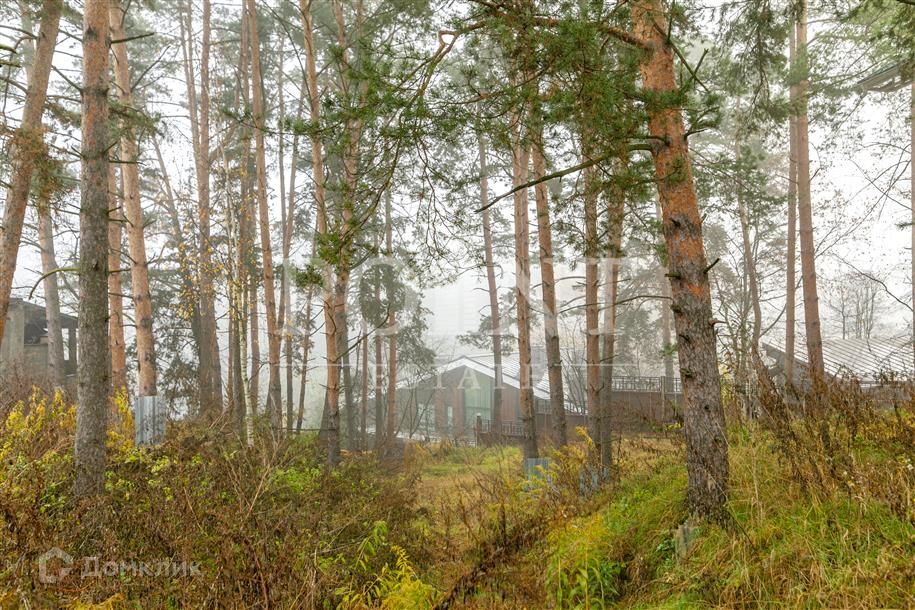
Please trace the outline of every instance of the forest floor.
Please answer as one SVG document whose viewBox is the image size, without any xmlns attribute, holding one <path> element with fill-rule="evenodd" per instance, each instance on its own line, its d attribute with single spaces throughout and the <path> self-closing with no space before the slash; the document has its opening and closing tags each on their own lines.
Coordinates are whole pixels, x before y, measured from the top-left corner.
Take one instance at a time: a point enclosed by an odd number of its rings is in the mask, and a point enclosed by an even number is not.
<svg viewBox="0 0 915 610">
<path fill-rule="evenodd" d="M 839 415 L 774 420 L 768 427 L 733 425 L 729 430 L 730 463 L 729 520 L 722 526 L 687 521 L 684 448 L 675 429 L 656 436 L 618 438 L 614 483 L 593 490 L 593 449 L 585 435 L 551 457 L 550 469 L 528 480 L 522 475 L 520 450 L 512 447 L 485 448 L 408 445 L 402 459 L 378 462 L 372 455 L 350 454 L 331 472 L 314 437 L 277 440 L 262 432 L 242 446 L 227 429 L 176 424 L 162 446 L 138 448 L 131 442 L 129 410 L 120 403 L 109 436 L 105 494 L 83 502 L 72 497 L 74 406 L 66 398 L 35 393 L 0 408 L 0 607 L 116 608 L 445 608 L 738 608 L 742 607 L 915 608 L 915 403 L 893 413 L 866 412 L 845 391 L 834 394 L 847 405 Z M 136 563 L 165 561 L 170 567 L 193 566 L 192 572 L 144 573 Z"/>
<path fill-rule="evenodd" d="M 803 481 L 777 449 L 773 436 L 758 430 L 741 430 L 731 433 L 731 523 L 724 527 L 714 525 L 684 526 L 686 476 L 681 448 L 672 442 L 654 439 L 625 439 L 620 445 L 620 482 L 585 501 L 514 510 L 559 511 L 560 515 L 541 514 L 546 524 L 537 534 L 501 557 L 498 565 L 474 574 L 471 585 L 462 588 L 452 607 L 477 608 L 667 608 L 748 607 L 915 608 L 915 520 L 913 455 L 901 454 L 892 442 L 873 443 L 864 434 L 853 449 L 854 472 L 839 473 L 845 480 L 814 488 Z M 496 492 L 497 485 L 521 485 L 519 450 L 461 448 L 428 458 L 422 465 L 421 498 L 430 511 L 440 545 L 435 563 L 423 570 L 423 576 L 445 591 L 480 562 L 482 515 L 504 513 L 495 520 L 512 520 L 509 496 Z M 855 481 L 883 469 L 885 488 Z"/>
</svg>

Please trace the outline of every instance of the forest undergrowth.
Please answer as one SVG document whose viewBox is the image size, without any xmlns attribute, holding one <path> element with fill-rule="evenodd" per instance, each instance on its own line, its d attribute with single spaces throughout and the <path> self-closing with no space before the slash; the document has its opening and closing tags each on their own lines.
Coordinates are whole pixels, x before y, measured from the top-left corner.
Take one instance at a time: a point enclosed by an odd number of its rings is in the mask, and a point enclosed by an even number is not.
<svg viewBox="0 0 915 610">
<path fill-rule="evenodd" d="M 786 401 L 762 388 L 760 419 L 751 423 L 733 422 L 729 432 L 731 470 L 730 523 L 721 526 L 690 522 L 685 507 L 686 476 L 679 434 L 617 438 L 615 483 L 597 488 L 590 439 L 580 430 L 577 442 L 552 455 L 551 468 L 527 479 L 521 476 L 521 451 L 511 447 L 475 448 L 449 444 L 409 445 L 397 462 L 380 462 L 368 455 L 348 454 L 341 468 L 326 472 L 317 439 L 308 435 L 275 443 L 262 429 L 249 446 L 239 446 L 228 429 L 173 426 L 164 445 L 139 449 L 132 444 L 129 410 L 120 398 L 111 412 L 105 494 L 87 503 L 72 499 L 74 406 L 62 396 L 35 390 L 25 398 L 0 405 L 0 527 L 0 607 L 81 607 L 413 608 L 802 607 L 915 607 L 915 403 L 900 391 L 892 409 L 877 408 L 876 398 L 851 383 L 837 383 L 802 401 Z"/>
</svg>

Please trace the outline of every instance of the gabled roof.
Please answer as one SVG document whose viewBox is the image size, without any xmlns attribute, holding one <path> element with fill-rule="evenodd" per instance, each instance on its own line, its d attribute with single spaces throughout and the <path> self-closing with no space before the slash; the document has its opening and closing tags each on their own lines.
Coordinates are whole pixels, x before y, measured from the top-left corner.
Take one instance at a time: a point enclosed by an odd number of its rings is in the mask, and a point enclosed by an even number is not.
<svg viewBox="0 0 915 610">
<path fill-rule="evenodd" d="M 485 357 L 469 356 L 462 356 L 438 367 L 437 373 L 440 375 L 464 367 L 486 376 L 495 380 L 495 368 L 491 360 L 487 362 Z M 520 365 L 517 358 L 506 357 L 502 363 L 502 376 L 503 384 L 516 389 L 520 389 Z M 546 401 L 550 400 L 548 375 L 544 373 L 534 386 L 533 391 L 535 399 Z M 567 409 L 576 412 L 584 411 L 579 405 L 575 405 L 566 397 Z"/>
<path fill-rule="evenodd" d="M 824 367 L 828 375 L 851 374 L 865 381 L 877 381 L 881 375 L 890 374 L 909 376 L 913 371 L 913 357 L 913 342 L 909 339 L 861 339 L 824 339 L 823 344 Z M 803 342 L 799 340 L 795 352 L 795 362 L 803 367 L 807 367 L 806 352 Z M 768 343 L 763 346 L 768 350 L 774 350 L 784 355 L 784 347 L 775 343 Z"/>
</svg>

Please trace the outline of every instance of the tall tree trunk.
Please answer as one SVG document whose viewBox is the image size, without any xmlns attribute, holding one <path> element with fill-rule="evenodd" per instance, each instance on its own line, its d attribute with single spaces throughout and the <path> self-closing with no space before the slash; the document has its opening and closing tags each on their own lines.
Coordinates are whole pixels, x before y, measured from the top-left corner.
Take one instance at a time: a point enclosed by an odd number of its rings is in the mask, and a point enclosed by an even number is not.
<svg viewBox="0 0 915 610">
<path fill-rule="evenodd" d="M 666 379 L 671 379 L 675 376 L 673 358 L 673 345 L 671 329 L 671 296 L 670 283 L 667 278 L 668 268 L 666 262 L 666 252 L 658 270 L 658 280 L 662 296 L 660 316 L 664 371 Z M 662 213 L 659 200 L 655 204 L 657 220 L 660 226 L 662 222 Z"/>
<path fill-rule="evenodd" d="M 322 277 L 323 281 L 322 299 L 325 321 L 325 339 L 327 364 L 326 403 L 334 396 L 334 400 L 339 401 L 339 378 L 336 329 L 334 314 L 335 306 L 331 266 L 326 260 L 322 265 L 323 269 Z M 302 14 L 306 60 L 306 75 L 311 123 L 315 127 L 320 126 L 321 114 L 320 94 L 318 89 L 316 51 L 314 43 L 313 21 L 311 13 L 311 0 L 300 0 L 300 10 Z M 328 239 L 328 225 L 325 190 L 326 189 L 323 153 L 323 143 L 317 130 L 313 130 L 311 134 L 314 193 L 316 208 L 316 240 L 320 243 Z M 337 429 L 327 430 L 328 448 L 328 465 L 334 468 L 339 462 L 339 437 Z M 324 427 L 322 420 L 322 433 Z"/>
<path fill-rule="evenodd" d="M 55 254 L 53 229 L 50 206 L 50 200 L 43 196 L 38 205 L 38 236 L 41 255 L 42 271 L 44 276 L 43 283 L 48 339 L 48 360 L 49 380 L 56 389 L 63 389 L 65 380 L 63 338 L 61 322 L 60 302 L 57 273 L 57 264 Z"/>
<path fill-rule="evenodd" d="M 535 408 L 533 389 L 531 358 L 530 288 L 529 228 L 528 213 L 528 188 L 522 188 L 514 193 L 515 259 L 516 283 L 515 292 L 518 332 L 520 409 L 524 432 L 523 449 L 525 459 L 538 457 Z M 513 187 L 518 187 L 528 182 L 529 150 L 522 141 L 518 115 L 512 117 L 512 153 Z"/>
<path fill-rule="evenodd" d="M 747 280 L 749 291 L 749 298 L 753 313 L 753 326 L 750 347 L 751 351 L 749 361 L 744 368 L 748 378 L 759 357 L 759 348 L 762 325 L 762 318 L 757 271 L 750 231 L 749 211 L 741 185 L 737 184 L 735 188 L 737 206 L 742 238 L 744 270 Z M 740 141 L 735 142 L 735 161 L 740 161 Z"/>
<path fill-rule="evenodd" d="M 214 248 L 210 238 L 210 189 L 209 185 L 210 163 L 209 87 L 210 25 L 211 9 L 210 0 L 202 0 L 202 40 L 200 52 L 200 95 L 198 100 L 194 79 L 193 56 L 193 3 L 189 1 L 187 7 L 187 24 L 188 42 L 185 56 L 186 70 L 186 80 L 194 150 L 197 196 L 198 243 L 197 281 L 199 297 L 200 341 L 198 348 L 199 362 L 198 367 L 200 414 L 205 417 L 214 417 L 222 411 L 222 389 L 221 366 L 215 318 L 214 268 L 211 255 Z"/>
<path fill-rule="evenodd" d="M 598 217 L 597 212 L 598 190 L 596 168 L 592 166 L 584 169 L 585 273 L 585 321 L 586 403 L 590 435 L 600 454 L 600 436 L 602 411 L 600 407 L 600 388 L 601 384 L 599 310 L 598 288 L 599 284 L 599 268 Z M 588 134 L 582 133 L 582 155 L 586 161 L 593 158 L 593 151 Z"/>
<path fill-rule="evenodd" d="M 238 259 L 241 312 L 243 334 L 241 336 L 243 379 L 247 387 L 246 406 L 249 416 L 247 429 L 253 431 L 254 418 L 257 414 L 259 396 L 260 360 L 259 333 L 257 306 L 257 259 L 254 247 L 256 224 L 253 178 L 256 173 L 252 171 L 251 152 L 252 129 L 243 123 L 241 135 L 242 158 L 240 172 L 240 194 Z M 248 10 L 243 10 L 241 16 L 240 54 L 241 99 L 246 114 L 251 106 L 251 83 L 249 73 L 250 29 L 248 25 L 250 19 Z M 250 369 L 246 356 L 250 350 Z"/>
<path fill-rule="evenodd" d="M 282 253 L 283 258 L 279 318 L 279 325 L 283 332 L 286 379 L 286 423 L 289 431 L 293 431 L 293 360 L 294 352 L 291 325 L 291 288 L 292 280 L 289 276 L 291 265 L 290 261 L 292 230 L 295 220 L 296 186 L 298 158 L 298 135 L 294 134 L 292 144 L 287 207 L 281 208 L 283 232 Z M 297 122 L 301 120 L 305 93 L 307 85 L 303 82 L 296 115 Z M 283 173 L 281 169 L 281 200 L 287 201 L 284 182 L 282 180 Z M 280 137 L 280 166 L 284 168 L 283 153 L 283 138 Z M 281 115 L 285 117 L 282 88 L 280 93 Z"/>
<path fill-rule="evenodd" d="M 388 385 L 386 393 L 387 411 L 387 424 L 386 437 L 388 442 L 393 447 L 397 432 L 397 329 L 396 312 L 391 308 L 389 302 L 389 308 L 386 332 L 388 339 Z M 391 194 L 389 190 L 385 195 L 386 256 L 390 259 L 393 255 L 393 235 Z"/>
<path fill-rule="evenodd" d="M 618 279 L 621 259 L 623 255 L 622 244 L 625 207 L 625 190 L 616 182 L 611 188 L 607 204 L 608 246 L 604 293 L 604 327 L 602 331 L 602 346 L 600 396 L 600 456 L 602 467 L 602 475 L 609 478 L 612 474 L 613 452 L 612 440 L 613 426 L 612 400 L 615 351 L 615 337 L 617 322 Z M 624 157 L 620 164 L 620 174 L 627 170 L 628 158 Z"/>
<path fill-rule="evenodd" d="M 7 316 L 26 209 L 29 196 L 32 175 L 37 165 L 47 153 L 44 141 L 44 131 L 41 120 L 47 95 L 47 89 L 63 4 L 60 0 L 43 0 L 41 17 L 34 61 L 29 73 L 27 92 L 20 126 L 13 135 L 10 145 L 10 187 L 7 193 L 0 235 L 0 337 L 2 337 Z"/>
<path fill-rule="evenodd" d="M 313 286 L 309 285 L 306 294 L 306 304 L 305 317 L 302 342 L 303 344 L 303 352 L 299 394 L 296 422 L 296 431 L 301 432 L 303 424 L 306 387 L 310 349 L 312 345 L 312 314 Z M 312 240 L 311 260 L 314 260 L 317 252 L 318 234 L 316 230 Z"/>
<path fill-rule="evenodd" d="M 789 85 L 789 165 L 788 170 L 786 260 L 786 322 L 785 345 L 785 373 L 786 385 L 791 386 L 794 382 L 795 345 L 796 329 L 796 249 L 797 227 L 798 183 L 797 129 L 796 111 L 797 97 L 797 88 L 793 80 Z M 789 64 L 793 70 L 796 60 L 796 28 L 792 25 L 789 34 Z"/>
<path fill-rule="evenodd" d="M 123 308 L 122 263 L 122 229 L 124 221 L 122 199 L 118 187 L 115 166 L 110 163 L 108 181 L 110 211 L 108 229 L 108 254 L 109 276 L 108 285 L 110 310 L 109 333 L 111 356 L 111 370 L 112 388 L 115 395 L 121 392 L 128 394 L 128 376 L 125 335 L 124 331 L 125 321 Z"/>
<path fill-rule="evenodd" d="M 362 322 L 361 349 L 361 390 L 360 403 L 361 419 L 360 423 L 361 433 L 360 449 L 363 451 L 368 451 L 367 424 L 368 402 L 368 391 L 369 387 L 368 382 L 368 333 L 367 324 L 364 319 Z"/>
<path fill-rule="evenodd" d="M 243 213 L 241 205 L 232 203 L 229 189 L 225 189 L 227 201 L 225 211 L 229 237 L 228 278 L 229 348 L 229 378 L 227 398 L 232 410 L 231 416 L 234 423 L 237 436 L 242 443 L 246 443 L 247 437 L 245 398 L 246 394 L 246 373 L 244 362 L 247 356 L 244 350 L 246 329 L 243 302 L 244 281 L 242 279 L 244 271 L 243 253 L 240 247 L 240 230 L 243 220 Z M 222 148 L 224 180 L 228 183 L 231 174 L 225 145 Z M 244 200 L 240 197 L 239 202 Z"/>
<path fill-rule="evenodd" d="M 911 107 L 910 114 L 910 163 L 911 217 L 911 269 L 912 291 L 912 299 L 913 315 L 912 319 L 913 347 L 915 347 L 915 81 L 913 81 L 911 88 L 911 94 L 910 103 Z M 915 361 L 913 361 L 913 375 L 915 375 Z"/>
<path fill-rule="evenodd" d="M 678 353 L 684 389 L 684 434 L 686 439 L 688 480 L 687 501 L 690 512 L 701 518 L 725 520 L 729 477 L 728 453 L 719 377 L 707 265 L 702 238 L 702 223 L 692 174 L 685 127 L 681 108 L 669 106 L 666 100 L 678 91 L 675 74 L 674 53 L 665 33 L 669 30 L 660 0 L 640 0 L 630 6 L 635 33 L 648 45 L 639 62 L 642 81 L 653 102 L 648 104 L 649 132 L 656 142 L 652 154 L 663 215 L 663 229 L 668 249 L 673 306 L 679 347 Z"/>
<path fill-rule="evenodd" d="M 358 434 L 356 418 L 356 409 L 353 390 L 349 337 L 349 331 L 347 326 L 343 326 L 340 333 L 341 359 L 346 413 L 345 413 L 347 432 L 347 439 L 346 446 L 349 451 L 355 451 L 357 448 Z"/>
<path fill-rule="evenodd" d="M 807 0 L 801 0 L 799 18 L 797 24 L 797 51 L 800 62 L 800 80 L 797 86 L 797 113 L 796 117 L 798 173 L 798 212 L 805 321 L 805 332 L 807 345 L 809 373 L 814 380 L 822 379 L 824 370 L 815 260 L 815 248 L 813 232 L 808 123 L 808 96 L 809 86 L 808 73 L 809 67 L 807 43 Z"/>
<path fill-rule="evenodd" d="M 307 294 L 306 313 L 306 324 L 305 331 L 303 335 L 303 355 L 300 379 L 299 397 L 296 421 L 296 431 L 301 432 L 303 425 L 305 401 L 309 357 L 309 353 L 311 345 L 311 328 L 310 324 L 312 307 L 312 299 L 313 295 L 310 287 Z"/>
<path fill-rule="evenodd" d="M 489 207 L 489 198 L 487 150 L 484 132 L 479 131 L 477 136 L 480 161 L 480 202 L 482 210 L 482 223 L 484 247 L 484 257 L 486 269 L 490 313 L 494 375 L 494 383 L 492 399 L 491 422 L 491 435 L 497 440 L 501 437 L 503 412 L 502 341 L 501 317 L 499 308 L 498 289 L 496 281 L 491 220 L 491 215 Z"/>
<path fill-rule="evenodd" d="M 279 372 L 281 337 L 277 324 L 277 313 L 267 191 L 267 176 L 265 142 L 264 138 L 266 114 L 264 98 L 264 87 L 261 69 L 260 51 L 256 4 L 254 0 L 246 0 L 248 9 L 249 42 L 251 51 L 253 115 L 255 130 L 256 165 L 258 210 L 262 259 L 264 298 L 268 344 L 268 364 L 269 370 L 268 399 L 270 423 L 275 435 L 281 433 L 282 405 L 280 398 L 280 376 Z"/>
<path fill-rule="evenodd" d="M 114 73 L 119 102 L 127 115 L 121 122 L 120 154 L 124 204 L 128 230 L 128 243 L 131 262 L 131 282 L 135 312 L 138 367 L 138 392 L 140 396 L 157 396 L 157 378 L 151 297 L 149 283 L 142 210 L 140 196 L 138 138 L 133 120 L 139 113 L 133 104 L 126 41 L 127 36 L 123 26 L 125 14 L 118 0 L 110 0 L 110 23 L 112 39 L 122 41 L 111 45 L 114 61 Z"/>
<path fill-rule="evenodd" d="M 86 0 L 83 17 L 83 73 L 82 106 L 80 236 L 79 270 L 79 335 L 78 402 L 74 450 L 75 476 L 74 492 L 77 498 L 101 494 L 105 489 L 106 436 L 110 374 L 110 361 L 108 337 L 108 159 L 108 52 L 109 30 L 108 2 L 103 0 Z"/>
<path fill-rule="evenodd" d="M 541 180 L 535 187 L 542 297 L 544 312 L 545 345 L 550 397 L 550 409 L 552 417 L 553 440 L 556 446 L 563 446 L 567 443 L 566 418 L 564 403 L 563 377 L 556 298 L 555 279 L 553 265 L 552 231 L 550 215 L 548 185 L 542 180 L 546 173 L 546 165 L 544 153 L 543 131 L 538 103 L 534 103 L 535 126 L 532 132 L 531 154 L 534 180 Z"/>
</svg>

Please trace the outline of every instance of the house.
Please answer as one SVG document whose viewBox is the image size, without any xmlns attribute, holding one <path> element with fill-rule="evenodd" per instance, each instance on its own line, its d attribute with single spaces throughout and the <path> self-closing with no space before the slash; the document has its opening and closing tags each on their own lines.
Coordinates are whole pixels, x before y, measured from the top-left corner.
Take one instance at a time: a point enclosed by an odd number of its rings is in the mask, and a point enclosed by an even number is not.
<svg viewBox="0 0 915 610">
<path fill-rule="evenodd" d="M 440 366 L 434 375 L 398 387 L 400 435 L 410 437 L 416 437 L 468 439 L 491 435 L 492 410 L 496 371 L 491 354 L 462 356 Z M 679 378 L 646 377 L 618 374 L 614 376 L 612 403 L 616 429 L 647 430 L 675 420 L 682 395 Z M 502 360 L 502 438 L 514 439 L 523 438 L 523 421 L 521 417 L 519 367 L 517 354 L 508 354 Z M 585 404 L 585 367 L 583 359 L 563 353 L 564 392 L 567 430 L 589 425 Z M 536 381 L 533 390 L 536 424 L 539 434 L 546 435 L 552 426 L 548 375 L 546 371 L 544 354 L 536 349 L 532 364 L 533 377 Z"/>
<path fill-rule="evenodd" d="M 915 356 L 912 339 L 849 338 L 851 339 L 824 339 L 823 344 L 824 369 L 828 377 L 851 376 L 857 378 L 864 387 L 881 385 L 886 379 L 910 379 L 915 368 Z M 784 373 L 787 358 L 783 347 L 776 343 L 767 343 L 762 346 L 769 361 L 768 367 L 774 378 L 782 382 L 786 381 Z M 799 342 L 794 353 L 794 385 L 803 385 L 808 376 L 807 356 L 803 342 Z"/>
<path fill-rule="evenodd" d="M 0 372 L 18 366 L 31 377 L 46 378 L 49 372 L 48 335 L 45 307 L 16 298 L 12 298 L 10 303 L 0 348 Z M 75 375 L 77 359 L 77 318 L 66 314 L 61 314 L 61 321 L 64 343 L 64 375 Z"/>
</svg>

